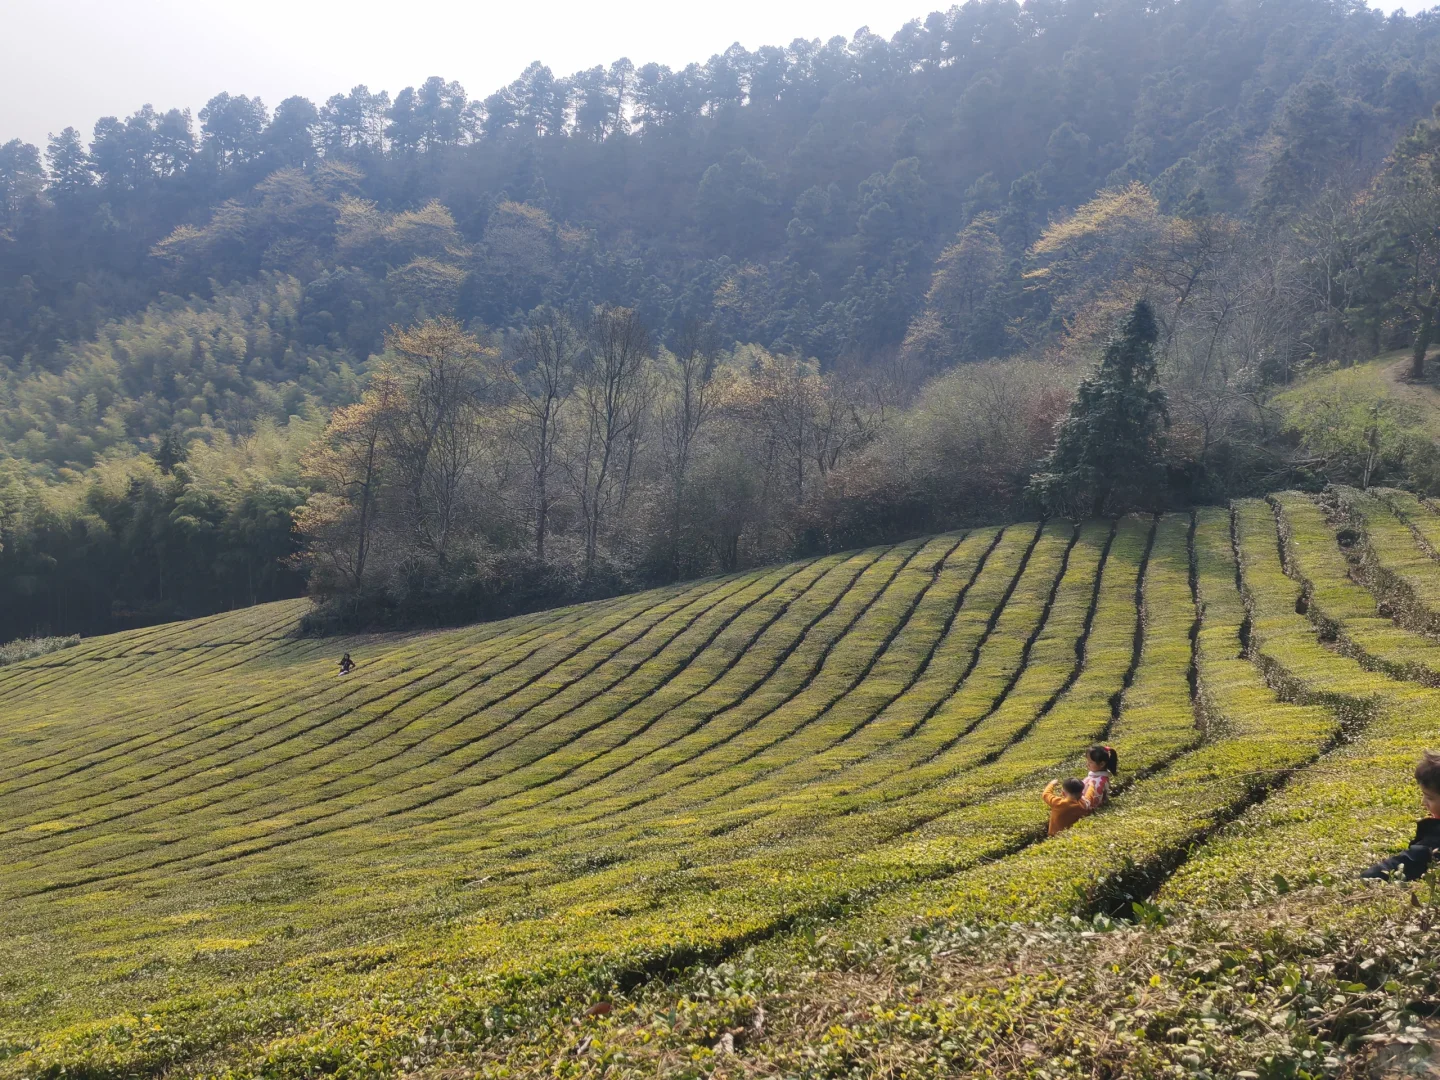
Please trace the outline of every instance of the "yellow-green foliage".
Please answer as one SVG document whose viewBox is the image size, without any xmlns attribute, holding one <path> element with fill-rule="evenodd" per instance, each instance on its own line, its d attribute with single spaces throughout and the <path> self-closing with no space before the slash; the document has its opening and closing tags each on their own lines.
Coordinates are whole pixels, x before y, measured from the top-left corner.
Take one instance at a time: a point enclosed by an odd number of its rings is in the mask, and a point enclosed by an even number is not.
<svg viewBox="0 0 1440 1080">
<path fill-rule="evenodd" d="M 1397 619 L 1430 634 L 1440 630 L 1440 565 L 1433 542 L 1440 541 L 1440 518 L 1429 505 L 1406 492 L 1381 489 L 1367 493 L 1342 487 L 1338 491 L 1341 504 L 1364 534 L 1358 568 L 1372 579 L 1372 585 L 1393 609 Z"/>
<path fill-rule="evenodd" d="M 1393 843 L 1407 832 L 1418 804 L 1411 772 L 1421 749 L 1434 743 L 1440 728 L 1440 691 L 1361 669 L 1359 662 L 1322 646 L 1314 623 L 1294 609 L 1304 581 L 1313 597 L 1316 620 L 1336 623 L 1339 634 L 1363 651 L 1372 628 L 1363 602 L 1344 575 L 1345 560 L 1332 557 L 1332 549 L 1313 518 L 1302 514 L 1297 499 L 1281 498 L 1288 519 L 1311 523 L 1293 533 L 1289 547 L 1299 583 L 1285 576 L 1278 553 L 1273 515 L 1264 503 L 1244 500 L 1236 509 L 1236 534 L 1255 621 L 1253 645 L 1288 696 L 1317 703 L 1355 725 L 1351 737 L 1311 766 L 1297 772 L 1285 788 L 1250 811 L 1182 868 L 1161 893 L 1172 898 L 1236 899 L 1236 893 L 1279 876 L 1289 881 L 1353 872 L 1369 861 L 1377 843 Z M 1387 631 L 1378 640 L 1387 649 L 1397 644 Z M 1430 643 L 1412 636 L 1417 653 L 1424 653 Z M 1334 605 L 1328 612 L 1321 605 L 1328 597 Z"/>
<path fill-rule="evenodd" d="M 1343 643 L 1345 650 L 1365 665 L 1388 673 L 1434 684 L 1440 683 L 1440 644 L 1403 629 L 1380 614 L 1375 597 L 1351 577 L 1351 568 L 1318 504 L 1299 493 L 1283 493 L 1271 498 L 1278 514 L 1284 548 L 1293 574 L 1302 585 L 1312 622 L 1318 623 L 1324 636 Z M 1440 582 L 1440 566 L 1433 573 Z"/>
<path fill-rule="evenodd" d="M 1205 744 L 1173 754 L 1166 767 L 1123 788 L 1109 807 L 1044 844 L 1029 847 L 1014 856 L 913 892 L 908 901 L 925 904 L 929 914 L 971 920 L 1004 911 L 1012 918 L 1034 918 L 1104 907 L 1124 908 L 1150 891 L 1156 880 L 1196 841 L 1298 766 L 1316 757 L 1335 732 L 1335 721 L 1320 709 L 1281 709 L 1272 716 L 1273 701 L 1251 666 L 1238 662 L 1241 671 L 1230 670 L 1226 656 L 1238 654 L 1240 606 L 1233 602 L 1234 564 L 1228 553 L 1228 527 L 1222 512 L 1201 512 L 1195 541 L 1197 587 L 1203 610 L 1195 655 L 1208 721 L 1215 729 Z M 1180 620 L 1170 616 L 1154 650 L 1143 650 L 1139 672 L 1151 683 L 1146 662 L 1161 664 L 1173 657 Z M 1174 728 L 1182 703 L 1180 683 L 1169 683 L 1169 696 L 1149 703 L 1147 709 L 1161 730 Z M 1157 581 L 1167 604 L 1178 605 L 1171 554 L 1170 588 Z M 1175 551 L 1173 538 L 1160 552 Z"/>
<path fill-rule="evenodd" d="M 79 635 L 23 638 L 8 642 L 0 646 L 0 665 L 12 664 L 49 654 L 79 644 Z"/>
<path fill-rule="evenodd" d="M 220 1073 L 233 1077 L 388 1076 L 484 1053 L 498 1040 L 546 1040 L 602 994 L 727 958 L 762 939 L 778 958 L 819 919 L 841 919 L 851 940 L 937 917 L 984 923 L 1120 911 L 1151 894 L 1229 903 L 1268 875 L 1347 871 L 1403 838 L 1409 764 L 1434 727 L 1439 690 L 1381 673 L 1428 678 L 1432 645 L 1384 619 L 1348 566 L 1322 510 L 1303 496 L 1278 496 L 1292 577 L 1281 564 L 1276 509 L 1259 500 L 1235 508 L 1241 591 L 1229 511 L 1103 522 L 1016 525 L 831 556 L 458 631 L 326 640 L 292 638 L 304 604 L 281 604 L 93 640 L 0 671 L 0 1076 Z M 1123 762 L 1107 807 L 1047 842 L 1039 791 L 1049 779 L 1082 773 L 1087 745 L 1112 742 Z M 360 666 L 343 680 L 334 665 L 345 650 Z"/>
<path fill-rule="evenodd" d="M 1298 383 L 1272 400 L 1289 432 L 1297 439 L 1306 456 L 1321 463 L 1327 474 L 1336 479 L 1347 479 L 1364 487 L 1381 482 L 1417 483 L 1432 490 L 1436 476 L 1435 432 L 1424 408 L 1399 391 L 1379 365 L 1356 365 Z"/>
</svg>

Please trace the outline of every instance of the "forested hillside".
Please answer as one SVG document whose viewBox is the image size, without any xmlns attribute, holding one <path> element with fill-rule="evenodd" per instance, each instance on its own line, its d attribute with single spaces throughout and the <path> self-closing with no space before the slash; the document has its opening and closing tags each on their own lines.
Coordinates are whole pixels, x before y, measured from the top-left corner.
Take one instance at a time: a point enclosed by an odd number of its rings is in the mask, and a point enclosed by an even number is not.
<svg viewBox="0 0 1440 1080">
<path fill-rule="evenodd" d="M 1307 369 L 1429 343 L 1436 296 L 1434 130 L 1425 123 L 1391 153 L 1440 96 L 1440 21 L 1318 0 L 1172 4 L 974 1 L 909 23 L 890 42 L 871 34 L 724 53 L 680 70 L 628 59 L 560 78 L 538 62 L 494 94 L 438 77 L 392 94 L 359 86 L 321 103 L 219 94 L 193 117 L 160 103 L 54 134 L 44 149 L 12 141 L 0 147 L 0 634 L 101 630 L 295 594 L 307 579 L 353 619 L 469 618 L 1020 512 L 1028 479 L 1084 365 L 1135 298 L 1149 297 L 1160 323 L 1160 377 L 1170 401 L 1170 504 L 1320 478 L 1427 485 L 1431 466 L 1408 415 L 1387 418 L 1380 450 L 1363 419 L 1329 442 L 1288 430 L 1269 393 Z M 436 383 L 435 357 L 397 334 L 438 335 L 465 361 Z M 432 456 L 438 414 L 450 445 L 446 463 Z M 369 433 L 369 472 L 346 457 Z M 367 553 L 367 528 L 390 535 Z"/>
<path fill-rule="evenodd" d="M 1269 4 L 1068 2 L 974 2 L 911 23 L 890 42 L 871 35 L 725 53 L 678 71 L 627 60 L 560 79 L 538 62 L 488 98 L 438 77 L 391 97 L 359 87 L 319 104 L 291 97 L 273 109 L 242 94 L 217 96 L 196 117 L 147 105 L 128 118 L 101 118 L 88 136 L 67 128 L 44 151 L 9 143 L 4 164 L 4 283 L 0 352 L 41 369 L 68 364 L 62 342 L 91 339 L 109 318 L 134 312 L 163 293 L 212 295 L 213 284 L 288 273 L 303 282 L 287 337 L 300 355 L 346 350 L 363 360 L 389 323 L 441 308 L 492 327 L 516 325 L 542 301 L 632 305 L 664 337 L 690 318 L 718 317 L 725 337 L 834 361 L 847 353 L 898 345 L 923 302 L 938 255 L 976 214 L 992 213 L 1001 250 L 994 276 L 1038 238 L 1050 214 L 1083 203 L 1099 188 L 1152 182 L 1165 210 L 1199 199 L 1213 212 L 1301 206 L 1339 170 L 1373 168 L 1403 129 L 1440 97 L 1434 19 L 1385 18 L 1365 8 L 1306 0 Z M 1003 324 L 968 344 L 970 356 L 1002 352 Z M 263 344 L 249 347 L 243 361 L 280 359 Z"/>
</svg>

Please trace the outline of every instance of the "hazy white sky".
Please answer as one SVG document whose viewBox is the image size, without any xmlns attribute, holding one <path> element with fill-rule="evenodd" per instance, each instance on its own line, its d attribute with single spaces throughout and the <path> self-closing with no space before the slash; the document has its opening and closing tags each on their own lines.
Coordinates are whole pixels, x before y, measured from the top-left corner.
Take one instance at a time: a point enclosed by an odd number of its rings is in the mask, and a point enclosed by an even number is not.
<svg viewBox="0 0 1440 1080">
<path fill-rule="evenodd" d="M 532 60 L 539 59 L 561 75 L 626 55 L 638 65 L 652 60 L 676 66 L 705 59 L 737 40 L 747 47 L 787 43 L 796 37 L 849 36 L 862 25 L 889 38 L 907 19 L 950 5 L 951 0 L 723 0 L 719 3 L 636 0 L 613 4 L 586 0 L 472 0 L 228 0 L 5 0 L 0 48 L 0 142 L 16 136 L 43 146 L 47 134 L 72 124 L 87 135 L 100 115 L 126 115 L 147 102 L 159 108 L 198 107 L 220 90 L 260 95 L 269 107 L 295 93 L 319 102 L 358 83 L 394 92 L 434 74 L 461 81 L 472 97 L 483 97 L 513 79 Z M 1402 0 L 1386 0 L 1376 5 L 1393 10 Z"/>
</svg>

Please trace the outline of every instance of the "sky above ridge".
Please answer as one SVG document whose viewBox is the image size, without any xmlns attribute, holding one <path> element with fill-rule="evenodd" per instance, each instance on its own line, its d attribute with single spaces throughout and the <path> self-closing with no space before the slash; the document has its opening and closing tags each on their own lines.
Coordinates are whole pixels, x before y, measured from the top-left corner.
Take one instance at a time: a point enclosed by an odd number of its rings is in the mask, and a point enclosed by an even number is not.
<svg viewBox="0 0 1440 1080">
<path fill-rule="evenodd" d="M 673 0 L 634 0 L 624 5 L 564 0 L 537 3 L 416 0 L 403 4 L 362 0 L 7 0 L 0 21 L 0 143 L 16 137 L 43 147 L 47 134 L 73 125 L 87 136 L 100 115 L 127 115 L 143 105 L 198 109 L 218 91 L 258 95 L 271 107 L 290 95 L 303 95 L 318 103 L 359 83 L 392 93 L 434 74 L 460 81 L 472 97 L 483 97 L 513 80 L 530 61 L 539 59 L 560 76 L 627 56 L 638 65 L 652 60 L 676 67 L 704 59 L 738 41 L 748 49 L 806 38 L 849 36 L 862 25 L 888 38 L 909 18 L 949 5 L 949 0 L 916 0 L 909 4 L 871 0 L 736 0 L 721 4 L 677 3 Z M 1388 11 L 1403 5 L 1393 2 L 1377 4 Z"/>
</svg>

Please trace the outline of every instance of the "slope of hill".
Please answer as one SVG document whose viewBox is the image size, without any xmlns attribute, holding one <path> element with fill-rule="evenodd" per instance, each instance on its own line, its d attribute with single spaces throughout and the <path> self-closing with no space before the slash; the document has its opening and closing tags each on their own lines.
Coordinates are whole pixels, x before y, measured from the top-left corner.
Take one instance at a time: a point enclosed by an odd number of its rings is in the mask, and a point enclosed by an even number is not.
<svg viewBox="0 0 1440 1080">
<path fill-rule="evenodd" d="M 1433 966 L 1399 964 L 1407 947 L 1433 950 L 1428 913 L 1410 934 L 1405 896 L 1333 885 L 1409 835 L 1414 757 L 1440 730 L 1440 646 L 1425 634 L 1440 581 L 1434 546 L 1440 515 L 1411 497 L 1341 490 L 1322 503 L 1297 494 L 1146 520 L 1008 526 L 830 556 L 452 632 L 321 641 L 291 637 L 305 605 L 291 602 L 97 639 L 0 673 L 0 1076 L 378 1076 L 477 1068 L 500 1074 L 887 1074 L 1052 1068 L 1059 1075 L 1325 1075 L 1345 1069 L 1360 1034 L 1404 1034 L 1406 999 L 1434 993 Z M 1116 745 L 1123 765 L 1111 805 L 1049 841 L 1037 792 L 1050 777 L 1080 772 L 1084 747 L 1099 739 Z M 1238 966 L 1208 955 L 1256 948 L 1245 993 L 1203 989 Z M 1197 903 L 1230 911 L 1163 927 L 1164 912 Z M 1363 956 L 1357 934 L 1383 959 L 1355 972 L 1330 955 Z M 1075 964 L 1073 990 L 1034 951 Z M 1320 1000 L 1307 1026 L 1274 1018 Z M 1117 928 L 1111 918 L 1139 911 L 1150 929 Z M 361 665 L 337 679 L 333 663 L 348 648 Z"/>
</svg>

